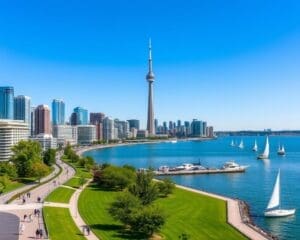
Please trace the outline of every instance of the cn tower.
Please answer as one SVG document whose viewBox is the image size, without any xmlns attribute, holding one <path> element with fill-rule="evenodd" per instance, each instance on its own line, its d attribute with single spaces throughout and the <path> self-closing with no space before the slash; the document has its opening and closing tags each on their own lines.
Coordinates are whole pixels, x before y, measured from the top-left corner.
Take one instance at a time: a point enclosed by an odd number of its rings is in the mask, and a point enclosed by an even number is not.
<svg viewBox="0 0 300 240">
<path fill-rule="evenodd" d="M 151 38 L 149 41 L 149 56 L 148 65 L 149 69 L 147 75 L 146 74 L 146 79 L 148 83 L 148 108 L 147 125 L 147 129 L 150 136 L 151 136 L 155 135 L 154 122 L 154 118 L 153 99 L 153 83 L 155 78 L 154 74 L 152 70 L 152 55 Z"/>
</svg>

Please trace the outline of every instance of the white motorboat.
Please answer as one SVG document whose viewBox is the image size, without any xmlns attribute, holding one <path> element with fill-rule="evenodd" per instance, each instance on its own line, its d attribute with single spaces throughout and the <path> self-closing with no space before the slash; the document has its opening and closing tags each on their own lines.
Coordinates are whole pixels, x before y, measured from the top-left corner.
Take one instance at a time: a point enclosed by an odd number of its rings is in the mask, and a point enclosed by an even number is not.
<svg viewBox="0 0 300 240">
<path fill-rule="evenodd" d="M 171 143 L 177 143 L 177 140 L 171 140 Z"/>
<path fill-rule="evenodd" d="M 167 166 L 160 166 L 158 169 L 158 171 L 164 172 L 168 172 L 170 168 Z"/>
<path fill-rule="evenodd" d="M 252 150 L 255 152 L 259 151 L 258 150 L 257 142 L 256 139 Z"/>
<path fill-rule="evenodd" d="M 241 149 L 245 148 L 244 147 L 244 144 L 242 139 L 238 147 Z"/>
<path fill-rule="evenodd" d="M 296 209 L 281 209 L 280 206 L 280 171 L 279 169 L 276 180 L 271 197 L 268 204 L 267 208 L 264 213 L 264 216 L 267 217 L 283 217 L 287 216 L 294 215 L 296 211 Z"/>
<path fill-rule="evenodd" d="M 241 170 L 241 171 L 245 170 L 248 166 L 242 166 L 238 164 L 233 161 L 229 161 L 227 162 L 223 165 L 222 169 L 227 170 Z"/>
<path fill-rule="evenodd" d="M 269 157 L 269 140 L 267 135 L 265 146 L 264 152 L 257 157 L 259 159 L 268 159 Z"/>
<path fill-rule="evenodd" d="M 285 149 L 283 145 L 280 146 L 280 144 L 277 152 L 277 154 L 282 156 L 285 155 Z"/>
</svg>

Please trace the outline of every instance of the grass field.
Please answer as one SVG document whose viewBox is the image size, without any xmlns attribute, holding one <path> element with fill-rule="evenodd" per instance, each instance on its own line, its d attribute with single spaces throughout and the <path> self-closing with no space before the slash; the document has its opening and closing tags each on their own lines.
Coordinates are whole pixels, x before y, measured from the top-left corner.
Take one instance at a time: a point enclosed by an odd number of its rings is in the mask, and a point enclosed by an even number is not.
<svg viewBox="0 0 300 240">
<path fill-rule="evenodd" d="M 25 185 L 24 183 L 16 181 L 9 181 L 9 182 L 3 190 L 2 194 L 12 191 Z"/>
<path fill-rule="evenodd" d="M 207 239 L 228 239 L 232 240 L 247 239 L 226 222 L 226 206 L 225 202 L 202 195 L 179 189 L 176 189 L 172 195 L 167 198 L 163 198 L 156 201 L 156 203 L 163 208 L 167 218 L 166 223 L 159 234 L 165 239 L 179 239 L 179 235 L 185 233 L 189 235 L 190 239 L 196 240 Z M 90 186 L 81 193 L 79 200 L 79 210 L 80 214 L 96 235 L 103 240 L 128 239 L 140 239 L 132 236 L 125 233 L 121 224 L 113 220 L 111 216 L 107 212 L 108 207 L 118 193 L 116 192 L 103 190 Z"/>
<path fill-rule="evenodd" d="M 78 177 L 74 177 L 72 178 L 62 185 L 64 185 L 69 186 L 74 188 L 78 188 L 82 185 L 80 183 L 81 179 Z M 84 184 L 86 181 L 85 179 Z"/>
<path fill-rule="evenodd" d="M 77 228 L 70 215 L 69 209 L 65 208 L 48 207 L 44 207 L 43 210 L 44 216 L 51 240 L 82 240 L 86 239 L 84 237 L 78 228 Z"/>
<path fill-rule="evenodd" d="M 72 195 L 75 191 L 76 190 L 68 188 L 62 187 L 58 187 L 58 188 L 49 194 L 45 200 L 46 201 L 52 202 L 65 203 L 69 203 L 70 199 Z"/>
<path fill-rule="evenodd" d="M 72 162 L 68 159 L 67 158 L 63 158 L 63 160 L 76 169 L 75 177 L 79 177 L 88 178 L 86 179 L 92 178 L 92 173 L 88 171 L 83 167 L 82 167 L 77 164 Z"/>
</svg>

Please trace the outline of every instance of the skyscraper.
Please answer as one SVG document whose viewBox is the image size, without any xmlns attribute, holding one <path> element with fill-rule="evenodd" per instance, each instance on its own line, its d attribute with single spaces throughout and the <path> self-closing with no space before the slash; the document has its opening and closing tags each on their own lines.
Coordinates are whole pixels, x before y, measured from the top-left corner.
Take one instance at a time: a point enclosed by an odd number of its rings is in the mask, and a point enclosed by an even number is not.
<svg viewBox="0 0 300 240">
<path fill-rule="evenodd" d="M 31 113 L 31 102 L 30 97 L 24 96 L 25 95 L 21 95 L 14 98 L 14 119 L 17 120 L 22 120 L 26 123 L 30 125 Z"/>
<path fill-rule="evenodd" d="M 9 86 L 3 86 L 5 87 L 0 87 L 0 119 L 13 119 L 14 117 L 14 88 Z"/>
<path fill-rule="evenodd" d="M 71 116 L 71 125 L 87 125 L 88 123 L 88 111 L 85 109 L 80 107 L 76 107 L 76 109 L 75 107 Z"/>
<path fill-rule="evenodd" d="M 129 122 L 129 129 L 134 128 L 138 130 L 140 129 L 140 124 L 139 120 L 135 119 L 126 120 Z"/>
<path fill-rule="evenodd" d="M 104 140 L 112 140 L 116 139 L 115 132 L 115 123 L 113 119 L 108 117 L 106 117 L 105 119 L 104 117 L 103 124 L 103 134 Z"/>
<path fill-rule="evenodd" d="M 148 83 L 148 107 L 147 124 L 147 128 L 149 135 L 155 135 L 154 122 L 154 118 L 153 99 L 153 83 L 155 78 L 154 74 L 152 70 L 152 53 L 151 40 L 149 40 L 149 57 L 148 64 L 149 70 L 146 76 L 146 79 Z"/>
<path fill-rule="evenodd" d="M 36 107 L 35 112 L 35 135 L 37 135 L 41 133 L 44 134 L 51 134 L 50 127 L 50 110 L 48 106 L 46 105 L 40 105 Z"/>
<path fill-rule="evenodd" d="M 53 99 L 52 104 L 52 124 L 55 125 L 63 125 L 65 122 L 65 104 L 63 100 L 59 99 Z"/>
<path fill-rule="evenodd" d="M 103 123 L 103 119 L 105 118 L 105 114 L 100 112 L 96 112 L 96 113 L 91 112 L 90 115 L 90 124 L 95 125 L 99 123 Z"/>
<path fill-rule="evenodd" d="M 91 124 L 96 126 L 96 139 L 99 141 L 103 140 L 103 119 L 105 118 L 105 114 L 100 112 L 95 112 L 97 113 L 90 113 L 90 124 Z"/>
</svg>

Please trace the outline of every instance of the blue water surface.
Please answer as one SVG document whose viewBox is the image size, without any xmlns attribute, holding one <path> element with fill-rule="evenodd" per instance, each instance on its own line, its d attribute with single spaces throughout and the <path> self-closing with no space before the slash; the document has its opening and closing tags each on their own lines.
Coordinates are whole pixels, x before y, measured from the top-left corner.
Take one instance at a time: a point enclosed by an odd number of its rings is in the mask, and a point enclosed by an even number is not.
<svg viewBox="0 0 300 240">
<path fill-rule="evenodd" d="M 178 141 L 176 144 L 172 143 L 164 143 L 142 144 L 94 150 L 85 153 L 85 155 L 91 155 L 100 163 L 110 163 L 119 165 L 130 164 L 138 168 L 152 167 L 157 168 L 162 165 L 175 166 L 184 163 L 195 163 L 200 160 L 202 165 L 210 167 L 220 167 L 227 161 L 233 160 L 241 165 L 250 165 L 245 173 L 201 175 L 176 176 L 172 177 L 175 182 L 182 185 L 245 200 L 250 206 L 251 216 L 256 224 L 277 236 L 281 239 L 300 239 L 300 188 L 299 184 L 300 178 L 300 137 L 282 136 L 270 136 L 270 160 L 256 160 L 257 153 L 252 152 L 252 148 L 256 139 L 259 147 L 259 151 L 263 151 L 265 141 L 265 137 L 225 137 L 209 141 Z M 271 219 L 267 219 L 263 217 L 263 212 L 271 195 L 276 176 L 279 168 L 281 169 L 281 199 L 282 207 L 287 208 L 294 208 L 298 209 L 295 216 L 283 218 Z M 287 154 L 283 157 L 277 155 L 278 143 L 284 144 Z M 231 139 L 238 143 L 243 138 L 245 149 L 230 146 Z"/>
</svg>

